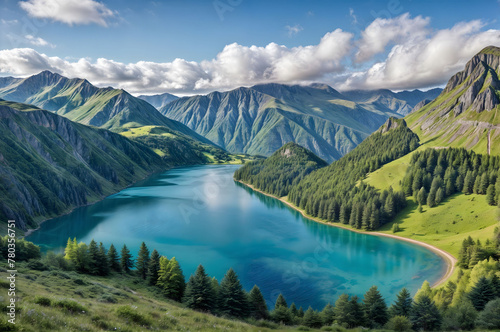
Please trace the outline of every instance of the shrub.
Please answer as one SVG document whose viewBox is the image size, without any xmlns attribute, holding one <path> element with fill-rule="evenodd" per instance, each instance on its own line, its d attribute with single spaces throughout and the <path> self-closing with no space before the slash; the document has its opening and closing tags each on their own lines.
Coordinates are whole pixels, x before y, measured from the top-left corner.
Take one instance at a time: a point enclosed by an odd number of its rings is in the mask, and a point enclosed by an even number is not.
<svg viewBox="0 0 500 332">
<path fill-rule="evenodd" d="M 487 303 L 483 311 L 479 313 L 479 315 L 476 321 L 476 325 L 479 327 L 489 329 L 500 329 L 500 298 L 491 301 Z"/>
<path fill-rule="evenodd" d="M 66 310 L 72 313 L 84 313 L 86 312 L 86 308 L 77 302 L 72 300 L 62 300 L 54 302 L 54 306 L 65 309 Z"/>
<path fill-rule="evenodd" d="M 51 306 L 52 302 L 52 300 L 50 298 L 42 296 L 36 296 L 34 302 L 35 303 L 42 306 Z"/>
<path fill-rule="evenodd" d="M 116 303 L 117 301 L 117 299 L 112 295 L 108 293 L 103 293 L 105 294 L 102 294 L 98 301 L 108 303 Z"/>
<path fill-rule="evenodd" d="M 391 330 L 401 332 L 406 331 L 410 331 L 412 327 L 412 325 L 410 321 L 407 317 L 403 316 L 395 316 L 390 319 L 386 325 L 389 330 Z"/>
<path fill-rule="evenodd" d="M 39 260 L 31 260 L 27 263 L 27 267 L 33 270 L 44 271 L 48 269 L 48 267 L 43 263 Z"/>
</svg>

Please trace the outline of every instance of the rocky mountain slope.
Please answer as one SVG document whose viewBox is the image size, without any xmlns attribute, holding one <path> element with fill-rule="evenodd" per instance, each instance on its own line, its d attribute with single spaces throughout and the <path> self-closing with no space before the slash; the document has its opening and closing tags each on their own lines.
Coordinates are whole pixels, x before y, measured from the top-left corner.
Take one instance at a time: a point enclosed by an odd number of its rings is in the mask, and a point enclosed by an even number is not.
<svg viewBox="0 0 500 332">
<path fill-rule="evenodd" d="M 310 150 L 328 162 L 338 159 L 351 150 L 386 121 L 388 117 L 399 115 L 391 111 L 381 111 L 374 108 L 369 109 L 352 101 L 327 85 L 317 84 L 308 86 L 273 84 L 265 84 L 247 88 L 240 88 L 226 92 L 214 92 L 204 96 L 185 97 L 174 101 L 159 110 L 168 117 L 181 122 L 215 143 L 231 152 L 241 152 L 269 156 L 287 142 L 292 141 Z"/>
<path fill-rule="evenodd" d="M 15 219 L 17 227 L 25 230 L 30 227 L 36 227 L 38 220 L 55 216 L 76 206 L 81 206 L 110 194 L 152 173 L 168 166 L 158 155 L 144 145 L 132 141 L 122 136 L 103 129 L 89 127 L 76 123 L 50 112 L 32 106 L 0 101 L 0 195 L 2 199 L 0 203 L 0 220 Z"/>
<path fill-rule="evenodd" d="M 176 96 L 168 93 L 162 93 L 164 94 L 152 95 L 141 95 L 137 97 L 147 102 L 153 106 L 158 109 L 179 98 L 179 97 Z"/>
<path fill-rule="evenodd" d="M 446 146 L 463 147 L 476 150 L 476 152 L 500 154 L 500 118 L 499 114 L 500 94 L 500 83 L 498 77 L 500 70 L 500 48 L 491 46 L 484 49 L 472 58 L 466 65 L 464 70 L 456 74 L 450 79 L 442 93 L 434 100 L 408 116 L 407 121 L 411 128 L 419 134 L 423 142 L 431 146 Z"/>
</svg>

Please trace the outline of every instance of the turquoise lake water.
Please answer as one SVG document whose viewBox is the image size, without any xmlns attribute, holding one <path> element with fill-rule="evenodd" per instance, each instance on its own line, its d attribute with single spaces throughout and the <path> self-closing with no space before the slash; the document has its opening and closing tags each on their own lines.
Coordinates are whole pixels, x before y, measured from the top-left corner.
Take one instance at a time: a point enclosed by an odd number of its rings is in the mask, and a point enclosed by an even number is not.
<svg viewBox="0 0 500 332">
<path fill-rule="evenodd" d="M 199 264 L 203 264 L 208 273 L 220 281 L 229 267 L 233 267 L 247 290 L 257 283 L 269 304 L 273 303 L 280 292 L 284 294 L 289 304 L 320 309 L 328 302 L 334 303 L 338 296 L 343 293 L 361 296 L 373 285 L 377 285 L 386 299 L 391 302 L 402 287 L 407 287 L 413 294 L 426 279 L 432 284 L 445 273 L 446 265 L 443 258 L 420 246 L 393 239 L 362 234 L 313 222 L 279 201 L 261 194 L 233 181 L 233 173 L 240 166 L 199 166 L 174 169 L 152 177 L 90 206 L 79 208 L 67 215 L 47 221 L 27 239 L 41 246 L 43 250 L 62 251 L 69 237 L 88 243 L 93 239 L 108 246 L 112 243 L 119 249 L 124 243 L 136 254 L 141 242 L 145 241 L 151 251 L 155 249 L 169 258 L 175 256 L 180 263 L 187 280 Z"/>
</svg>

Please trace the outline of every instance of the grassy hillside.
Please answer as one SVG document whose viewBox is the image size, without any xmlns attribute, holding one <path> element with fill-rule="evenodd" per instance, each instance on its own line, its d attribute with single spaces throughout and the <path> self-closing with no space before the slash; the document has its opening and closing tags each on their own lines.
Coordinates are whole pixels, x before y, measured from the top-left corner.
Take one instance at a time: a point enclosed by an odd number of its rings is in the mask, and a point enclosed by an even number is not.
<svg viewBox="0 0 500 332">
<path fill-rule="evenodd" d="M 65 272 L 60 270 L 44 271 L 33 270 L 21 263 L 18 267 L 19 276 L 16 280 L 17 312 L 15 331 L 30 331 L 34 332 L 51 331 L 136 331 L 152 330 L 185 331 L 294 331 L 296 328 L 289 328 L 272 323 L 267 323 L 272 329 L 235 320 L 217 317 L 184 308 L 181 304 L 168 300 L 161 295 L 156 287 L 145 288 L 138 278 L 120 274 L 104 277 L 82 275 L 75 272 Z M 0 289 L 4 292 L 9 285 L 5 280 L 7 273 L 3 268 L 0 272 Z M 0 330 L 9 331 L 6 317 L 4 313 L 0 319 Z M 6 296 L 1 303 L 4 312 L 6 309 Z M 52 303 L 47 304 L 47 298 Z M 254 324 L 261 325 L 254 320 Z"/>
</svg>

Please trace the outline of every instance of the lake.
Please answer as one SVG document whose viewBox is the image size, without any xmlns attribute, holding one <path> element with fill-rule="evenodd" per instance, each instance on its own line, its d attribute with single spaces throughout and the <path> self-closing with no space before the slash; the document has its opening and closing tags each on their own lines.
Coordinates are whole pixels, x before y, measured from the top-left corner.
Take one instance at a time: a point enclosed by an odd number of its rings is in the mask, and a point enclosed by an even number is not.
<svg viewBox="0 0 500 332">
<path fill-rule="evenodd" d="M 249 291 L 255 283 L 259 286 L 269 304 L 273 304 L 278 294 L 283 293 L 289 305 L 293 302 L 305 309 L 310 305 L 317 310 L 329 302 L 334 303 L 340 294 L 345 293 L 361 296 L 373 285 L 377 285 L 388 302 L 392 302 L 402 287 L 406 287 L 414 294 L 425 279 L 434 284 L 446 271 L 446 264 L 443 258 L 420 246 L 394 239 L 357 233 L 311 221 L 278 200 L 261 194 L 233 181 L 233 173 L 239 166 L 201 166 L 173 169 L 140 182 L 93 205 L 76 209 L 70 214 L 47 221 L 27 239 L 41 246 L 43 250 L 62 251 L 69 237 L 88 243 L 92 238 L 108 247 L 112 242 L 119 250 L 125 243 L 135 257 L 143 240 L 151 251 L 156 248 L 161 254 L 170 258 L 175 256 L 180 263 L 187 280 L 199 264 L 203 265 L 209 275 L 214 276 L 220 281 L 229 268 L 233 267 L 239 276 L 245 289 Z"/>
</svg>

